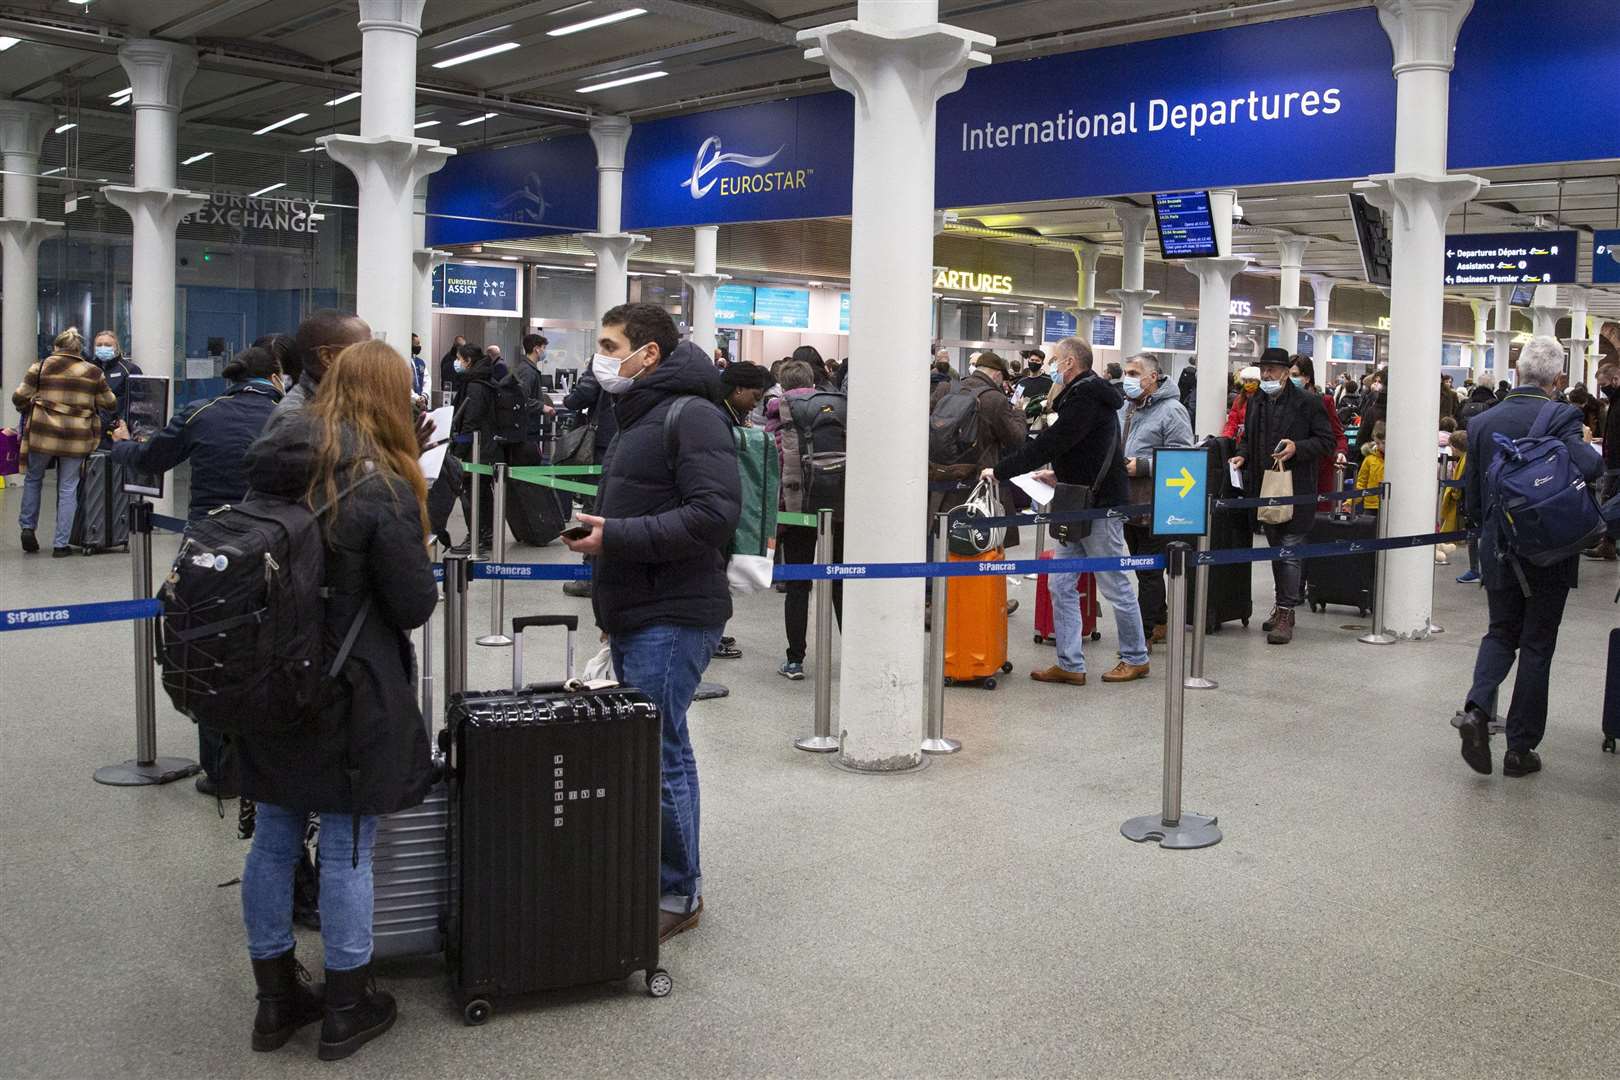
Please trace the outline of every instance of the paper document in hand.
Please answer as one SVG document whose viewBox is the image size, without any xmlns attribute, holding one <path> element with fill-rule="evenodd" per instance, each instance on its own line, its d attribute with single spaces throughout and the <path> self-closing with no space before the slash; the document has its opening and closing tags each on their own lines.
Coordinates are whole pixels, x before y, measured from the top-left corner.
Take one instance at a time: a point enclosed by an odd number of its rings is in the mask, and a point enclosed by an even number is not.
<svg viewBox="0 0 1620 1080">
<path fill-rule="evenodd" d="M 1034 473 L 1030 472 L 1013 477 L 1011 482 L 1030 496 L 1033 503 L 1039 506 L 1049 505 L 1055 495 L 1055 488 L 1035 478 Z"/>
<path fill-rule="evenodd" d="M 1241 493 L 1243 486 L 1243 482 L 1242 469 L 1235 464 L 1228 463 L 1230 484 Z"/>
<path fill-rule="evenodd" d="M 422 454 L 419 461 L 424 477 L 430 484 L 437 479 L 447 450 L 453 415 L 453 407 L 445 406 L 428 413 L 433 425 L 429 449 Z"/>
</svg>

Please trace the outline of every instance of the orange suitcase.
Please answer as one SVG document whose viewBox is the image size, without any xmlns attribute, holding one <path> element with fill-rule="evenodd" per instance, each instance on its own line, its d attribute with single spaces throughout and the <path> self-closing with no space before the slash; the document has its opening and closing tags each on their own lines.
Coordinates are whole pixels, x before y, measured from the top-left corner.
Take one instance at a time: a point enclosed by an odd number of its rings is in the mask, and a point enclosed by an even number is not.
<svg viewBox="0 0 1620 1080">
<path fill-rule="evenodd" d="M 1008 659 L 1007 583 L 1005 575 L 987 574 L 982 576 L 948 578 L 944 675 L 946 684 L 976 682 L 988 689 L 995 689 L 997 675 L 1011 671 L 1012 666 Z M 948 561 L 1001 561 L 1006 555 L 1001 548 L 979 557 L 970 557 L 949 553 Z"/>
</svg>

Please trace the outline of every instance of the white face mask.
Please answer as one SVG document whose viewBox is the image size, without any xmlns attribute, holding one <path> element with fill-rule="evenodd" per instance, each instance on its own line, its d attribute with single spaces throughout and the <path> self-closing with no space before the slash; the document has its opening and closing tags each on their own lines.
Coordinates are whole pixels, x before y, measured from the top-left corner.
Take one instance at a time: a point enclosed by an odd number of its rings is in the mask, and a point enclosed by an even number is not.
<svg viewBox="0 0 1620 1080">
<path fill-rule="evenodd" d="M 592 371 L 604 392 L 615 395 L 623 393 L 630 389 L 634 381 L 642 372 L 638 371 L 636 376 L 627 377 L 620 374 L 621 366 L 646 348 L 645 345 L 622 358 L 611 357 L 598 353 L 593 356 Z"/>
</svg>

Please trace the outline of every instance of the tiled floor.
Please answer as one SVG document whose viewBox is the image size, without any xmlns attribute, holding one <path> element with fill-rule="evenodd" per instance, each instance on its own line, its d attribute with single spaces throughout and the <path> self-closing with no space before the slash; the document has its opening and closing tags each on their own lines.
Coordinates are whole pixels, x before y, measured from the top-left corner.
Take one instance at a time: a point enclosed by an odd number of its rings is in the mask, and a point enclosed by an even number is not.
<svg viewBox="0 0 1620 1080">
<path fill-rule="evenodd" d="M 1123 841 L 1119 822 L 1158 807 L 1163 681 L 1056 689 L 1010 676 L 997 691 L 949 690 L 947 722 L 966 749 L 906 776 L 856 776 L 790 747 L 810 727 L 813 683 L 780 680 L 780 597 L 748 599 L 731 626 L 746 655 L 710 668 L 733 695 L 694 707 L 691 720 L 703 779 L 707 907 L 701 928 L 666 949 L 676 993 L 653 1002 L 635 982 L 505 1006 L 485 1028 L 463 1028 L 436 962 L 397 963 L 383 974 L 403 1005 L 397 1029 L 340 1067 L 319 1066 L 308 1030 L 275 1055 L 247 1051 L 252 994 L 234 885 L 245 845 L 189 783 L 136 791 L 93 785 L 90 772 L 131 752 L 130 628 L 121 624 L 0 635 L 0 957 L 0 1076 L 582 1076 L 1613 1077 L 1620 1059 L 1620 759 L 1598 753 L 1597 714 L 1617 574 L 1613 565 L 1588 566 L 1561 632 L 1543 774 L 1529 779 L 1480 778 L 1462 766 L 1449 720 L 1470 672 L 1484 598 L 1436 572 L 1437 620 L 1451 631 L 1429 642 L 1370 649 L 1340 629 L 1355 613 L 1303 614 L 1294 646 L 1268 649 L 1257 627 L 1211 637 L 1208 664 L 1221 689 L 1187 696 L 1186 806 L 1220 815 L 1227 839 L 1212 850 L 1172 853 Z M 19 492 L 4 491 L 0 511 L 0 607 L 128 596 L 128 559 L 23 560 L 13 527 Z M 546 584 L 509 587 L 508 614 L 588 610 Z M 1034 584 L 1022 583 L 1010 641 L 1020 670 L 1052 655 L 1029 640 Z M 159 700 L 162 751 L 195 754 L 193 729 Z M 474 683 L 500 685 L 508 669 L 504 652 L 473 648 Z M 557 641 L 530 653 L 534 673 L 561 663 Z M 487 625 L 485 587 L 476 587 L 472 625 Z"/>
</svg>

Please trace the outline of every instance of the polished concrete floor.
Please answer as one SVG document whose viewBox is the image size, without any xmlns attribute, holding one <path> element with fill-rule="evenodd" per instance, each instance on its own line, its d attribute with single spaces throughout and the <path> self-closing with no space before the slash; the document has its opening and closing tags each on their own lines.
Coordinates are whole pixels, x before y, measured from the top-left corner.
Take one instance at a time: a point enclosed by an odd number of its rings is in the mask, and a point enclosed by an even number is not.
<svg viewBox="0 0 1620 1080">
<path fill-rule="evenodd" d="M 636 981 L 505 1005 L 484 1028 L 463 1027 L 438 962 L 397 963 L 382 975 L 402 1003 L 398 1027 L 342 1066 L 317 1063 L 312 1028 L 274 1055 L 248 1051 L 253 1000 L 235 885 L 245 845 L 188 782 L 148 790 L 98 787 L 90 772 L 132 752 L 129 624 L 0 634 L 0 957 L 0 1077 L 1035 1076 L 1072 1077 L 1614 1077 L 1620 1057 L 1620 758 L 1599 753 L 1598 713 L 1617 570 L 1589 564 L 1562 628 L 1542 774 L 1517 781 L 1467 771 L 1448 722 L 1469 679 L 1484 597 L 1436 570 L 1436 639 L 1380 649 L 1354 643 L 1354 612 L 1302 613 L 1295 645 L 1268 649 L 1257 626 L 1211 637 L 1208 664 L 1221 689 L 1187 697 L 1186 806 L 1219 815 L 1226 839 L 1214 849 L 1175 853 L 1122 840 L 1120 821 L 1158 808 L 1163 680 L 1073 689 L 1033 685 L 1023 672 L 1053 654 L 1030 640 L 1034 584 L 1016 584 L 1011 656 L 1020 669 L 996 691 L 962 688 L 947 692 L 948 725 L 965 749 L 907 776 L 855 776 L 790 745 L 810 728 L 814 684 L 780 679 L 780 596 L 748 598 L 732 625 L 746 656 L 710 668 L 732 696 L 695 706 L 690 719 L 703 778 L 706 909 L 701 927 L 665 949 L 675 994 L 654 1002 Z M 0 494 L 0 607 L 128 597 L 129 559 L 22 557 L 13 525 L 21 492 Z M 510 586 L 508 614 L 589 610 L 548 583 Z M 157 729 L 163 753 L 195 755 L 194 729 L 161 699 Z M 505 652 L 473 648 L 474 683 L 501 685 L 509 668 Z M 560 643 L 532 643 L 532 674 L 560 666 Z M 476 586 L 473 626 L 487 626 L 487 586 Z M 1270 607 L 1261 568 L 1256 603 Z M 1105 612 L 1103 656 L 1115 635 Z M 555 548 L 514 558 L 561 558 Z"/>
</svg>

